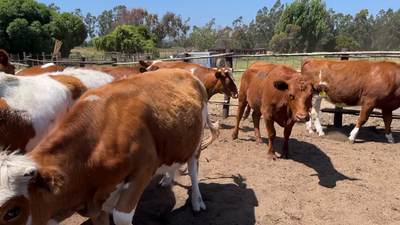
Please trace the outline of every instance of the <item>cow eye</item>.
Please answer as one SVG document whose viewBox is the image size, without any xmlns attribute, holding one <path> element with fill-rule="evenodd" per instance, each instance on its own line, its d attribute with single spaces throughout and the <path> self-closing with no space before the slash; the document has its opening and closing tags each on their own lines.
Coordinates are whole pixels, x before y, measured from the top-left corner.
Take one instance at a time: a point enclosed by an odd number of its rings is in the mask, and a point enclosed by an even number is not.
<svg viewBox="0 0 400 225">
<path fill-rule="evenodd" d="M 291 100 L 294 100 L 295 98 L 295 96 L 291 94 L 288 95 L 290 96 Z"/>
<path fill-rule="evenodd" d="M 13 219 L 19 215 L 20 213 L 20 207 L 15 207 L 13 208 L 7 212 L 5 216 L 4 217 L 4 221 L 8 221 Z"/>
</svg>

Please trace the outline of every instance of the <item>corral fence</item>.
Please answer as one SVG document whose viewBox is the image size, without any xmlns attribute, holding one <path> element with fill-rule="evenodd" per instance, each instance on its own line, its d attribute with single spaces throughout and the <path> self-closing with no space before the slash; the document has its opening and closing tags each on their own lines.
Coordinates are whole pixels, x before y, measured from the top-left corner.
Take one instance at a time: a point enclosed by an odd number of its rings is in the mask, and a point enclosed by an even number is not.
<svg viewBox="0 0 400 225">
<path fill-rule="evenodd" d="M 230 67 L 233 73 L 243 73 L 249 65 L 257 61 L 261 61 L 271 63 L 278 63 L 288 65 L 296 68 L 300 73 L 300 67 L 303 60 L 307 58 L 318 58 L 336 60 L 358 60 L 362 59 L 371 60 L 387 60 L 400 62 L 400 51 L 369 51 L 351 52 L 344 49 L 340 52 L 328 52 L 298 53 L 274 54 L 268 53 L 260 54 L 260 51 L 253 55 L 243 54 L 238 54 L 227 48 L 224 53 L 208 56 L 200 56 L 180 58 L 179 59 L 173 58 L 160 59 L 157 61 L 168 61 L 185 60 L 207 58 L 218 58 L 217 62 L 217 66 Z M 138 61 L 128 62 L 120 62 L 116 59 L 112 60 L 97 60 L 93 59 L 87 60 L 82 55 L 78 58 L 69 58 L 65 59 L 61 58 L 60 54 L 56 57 L 52 57 L 52 54 L 32 55 L 28 55 L 24 53 L 23 59 L 12 59 L 13 64 L 25 67 L 31 67 L 35 65 L 41 65 L 50 62 L 66 66 L 77 65 L 81 67 L 90 66 L 109 65 L 114 66 L 139 64 Z M 334 113 L 334 127 L 342 127 L 342 118 L 343 114 L 359 115 L 360 111 L 353 109 L 344 109 L 340 107 L 333 108 L 323 108 L 320 112 Z M 222 105 L 222 118 L 225 119 L 229 116 L 229 110 L 230 106 L 238 106 L 238 104 L 232 104 L 229 96 L 224 95 L 224 101 L 211 101 L 208 103 Z M 382 117 L 381 112 L 375 111 L 369 116 L 374 117 Z M 400 119 L 400 115 L 393 115 L 393 119 Z M 222 49 L 215 49 L 220 51 Z"/>
</svg>

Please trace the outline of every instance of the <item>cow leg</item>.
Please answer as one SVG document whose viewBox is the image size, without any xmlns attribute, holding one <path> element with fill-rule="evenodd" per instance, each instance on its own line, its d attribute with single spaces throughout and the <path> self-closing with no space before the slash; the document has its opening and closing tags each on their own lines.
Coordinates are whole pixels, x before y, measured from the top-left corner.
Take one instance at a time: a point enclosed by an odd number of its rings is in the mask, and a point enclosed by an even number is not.
<svg viewBox="0 0 400 225">
<path fill-rule="evenodd" d="M 192 207 L 195 212 L 199 212 L 200 210 L 201 209 L 206 210 L 206 206 L 203 201 L 202 198 L 199 188 L 198 177 L 198 166 L 199 168 L 198 159 L 198 155 L 193 157 L 188 161 L 188 165 L 189 175 L 191 179 L 192 187 L 192 194 L 191 199 Z"/>
<path fill-rule="evenodd" d="M 392 113 L 392 111 L 390 110 L 382 110 L 382 114 L 385 126 L 385 135 L 388 141 L 388 143 L 394 143 L 394 139 L 391 132 Z"/>
<path fill-rule="evenodd" d="M 276 131 L 274 127 L 274 120 L 270 118 L 269 118 L 264 115 L 264 119 L 266 123 L 267 130 L 269 142 L 268 147 L 268 158 L 271 160 L 276 160 L 277 158 L 276 154 L 275 153 L 275 149 L 273 143 L 276 136 Z"/>
<path fill-rule="evenodd" d="M 241 120 L 246 107 L 248 104 L 248 102 L 244 98 L 239 100 L 239 103 L 236 116 L 236 121 L 234 129 L 232 135 L 232 139 L 236 139 L 238 138 L 239 126 L 240 120 Z"/>
<path fill-rule="evenodd" d="M 361 108 L 361 109 L 357 124 L 353 130 L 351 132 L 349 137 L 349 141 L 352 145 L 353 144 L 358 134 L 360 127 L 364 125 L 367 121 L 369 118 L 370 114 L 373 110 L 374 109 L 373 104 L 366 104 L 364 103 Z"/>
<path fill-rule="evenodd" d="M 284 129 L 284 142 L 283 144 L 281 158 L 285 158 L 288 159 L 289 157 L 289 147 L 288 143 L 290 135 L 291 135 L 292 129 L 294 125 L 294 123 L 289 123 L 291 124 L 287 124 Z"/>
<path fill-rule="evenodd" d="M 113 220 L 116 225 L 132 225 L 132 221 L 136 208 L 138 202 L 143 191 L 150 181 L 152 177 L 152 172 L 155 172 L 149 168 L 143 168 L 143 171 L 138 171 L 134 174 L 128 179 L 127 183 L 124 184 L 123 190 L 122 190 L 116 206 L 113 210 Z"/>
<path fill-rule="evenodd" d="M 253 122 L 255 135 L 255 139 L 257 143 L 262 143 L 262 139 L 260 133 L 260 124 L 261 112 L 257 111 L 258 110 L 253 110 L 252 116 L 253 118 Z"/>
<path fill-rule="evenodd" d="M 312 123 L 313 121 L 317 132 L 319 135 L 320 136 L 324 136 L 325 134 L 323 130 L 322 126 L 320 122 L 319 116 L 322 98 L 323 97 L 317 96 L 316 95 L 313 99 L 313 103 L 312 104 L 310 120 L 307 122 L 306 123 L 306 129 L 310 132 L 308 133 L 312 133 L 314 132 L 312 128 Z"/>
<path fill-rule="evenodd" d="M 106 211 L 101 211 L 101 212 L 99 216 L 95 218 L 91 218 L 92 224 L 95 225 L 109 225 L 109 213 L 105 212 Z"/>
</svg>

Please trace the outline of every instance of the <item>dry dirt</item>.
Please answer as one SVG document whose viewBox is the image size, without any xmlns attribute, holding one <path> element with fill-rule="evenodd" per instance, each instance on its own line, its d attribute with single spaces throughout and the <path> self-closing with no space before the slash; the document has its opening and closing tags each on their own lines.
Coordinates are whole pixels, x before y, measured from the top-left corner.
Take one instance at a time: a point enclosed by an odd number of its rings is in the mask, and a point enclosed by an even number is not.
<svg viewBox="0 0 400 225">
<path fill-rule="evenodd" d="M 361 128 L 355 144 L 348 144 L 347 137 L 357 120 L 357 116 L 344 115 L 342 129 L 333 128 L 333 114 L 321 113 L 321 121 L 325 129 L 326 136 L 320 137 L 316 134 L 309 134 L 305 129 L 305 124 L 295 124 L 289 143 L 290 159 L 274 161 L 267 160 L 267 142 L 265 125 L 261 127 L 264 144 L 255 144 L 253 126 L 248 120 L 242 121 L 238 139 L 232 142 L 231 135 L 234 124 L 237 107 L 231 107 L 229 118 L 221 121 L 222 125 L 221 134 L 218 140 L 202 153 L 200 160 L 199 182 L 202 195 L 208 210 L 195 215 L 191 211 L 190 196 L 190 176 L 176 176 L 175 181 L 171 187 L 161 188 L 156 185 L 160 177 L 155 177 L 142 196 L 133 220 L 133 224 L 230 224 L 302 224 L 306 225 L 321 224 L 335 225 L 348 224 L 380 224 L 400 224 L 400 120 L 393 120 L 392 127 L 396 144 L 388 144 L 384 135 L 383 122 L 381 118 L 370 118 L 366 125 Z M 77 216 L 73 216 L 62 224 L 91 224 L 87 219 Z M 209 110 L 214 120 L 221 119 L 221 105 L 210 105 Z M 283 129 L 276 124 L 277 136 L 275 143 L 279 153 L 282 145 Z"/>
</svg>

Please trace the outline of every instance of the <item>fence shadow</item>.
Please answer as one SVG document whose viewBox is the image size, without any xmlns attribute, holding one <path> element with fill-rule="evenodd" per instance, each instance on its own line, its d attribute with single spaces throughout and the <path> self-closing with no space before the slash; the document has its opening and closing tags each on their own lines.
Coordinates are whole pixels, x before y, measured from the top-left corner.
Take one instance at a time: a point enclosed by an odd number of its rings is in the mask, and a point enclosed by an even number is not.
<svg viewBox="0 0 400 225">
<path fill-rule="evenodd" d="M 254 192 L 252 189 L 248 189 L 242 177 L 239 174 L 238 176 L 210 178 L 206 179 L 233 179 L 232 183 L 227 184 L 209 183 L 211 184 L 200 183 L 199 187 L 202 194 L 203 200 L 208 210 L 194 214 L 192 210 L 191 201 L 191 186 L 184 186 L 174 181 L 173 185 L 178 185 L 187 190 L 188 195 L 183 197 L 187 199 L 184 205 L 179 208 L 174 209 L 176 201 L 172 187 L 159 187 L 158 184 L 162 176 L 158 176 L 153 179 L 147 187 L 142 195 L 136 210 L 133 220 L 133 224 L 150 225 L 163 225 L 167 224 L 180 225 L 192 224 L 196 225 L 211 224 L 223 224 L 221 225 L 239 224 L 250 225 L 255 224 L 256 221 L 254 208 L 258 206 L 258 201 Z M 81 225 L 87 225 L 92 224 L 89 219 Z M 110 224 L 114 225 L 112 217 L 110 217 Z"/>
<path fill-rule="evenodd" d="M 385 136 L 385 129 L 379 129 L 374 126 L 362 126 L 360 129 L 355 141 L 355 143 L 363 143 L 372 142 L 387 143 L 387 139 Z M 338 141 L 347 142 L 351 131 L 355 128 L 355 124 L 351 124 L 349 125 L 345 125 L 338 128 L 332 125 L 328 125 L 324 130 L 326 136 L 323 138 L 327 138 Z M 392 134 L 394 139 L 397 144 L 400 140 L 400 132 L 392 128 Z"/>
<path fill-rule="evenodd" d="M 290 156 L 289 159 L 303 164 L 315 170 L 316 174 L 311 174 L 311 176 L 318 176 L 319 180 L 319 185 L 328 188 L 332 188 L 336 187 L 336 182 L 344 180 L 359 180 L 356 178 L 350 178 L 336 170 L 331 161 L 330 157 L 326 155 L 323 151 L 316 146 L 312 144 L 307 142 L 299 141 L 293 138 L 289 138 L 289 152 Z M 274 143 L 275 149 L 279 154 L 283 153 L 281 151 L 284 139 L 281 137 L 276 137 Z M 240 140 L 256 142 L 254 137 L 247 139 L 242 139 Z M 268 144 L 268 138 L 262 138 L 264 144 Z M 284 160 L 283 158 L 278 160 Z"/>
</svg>

